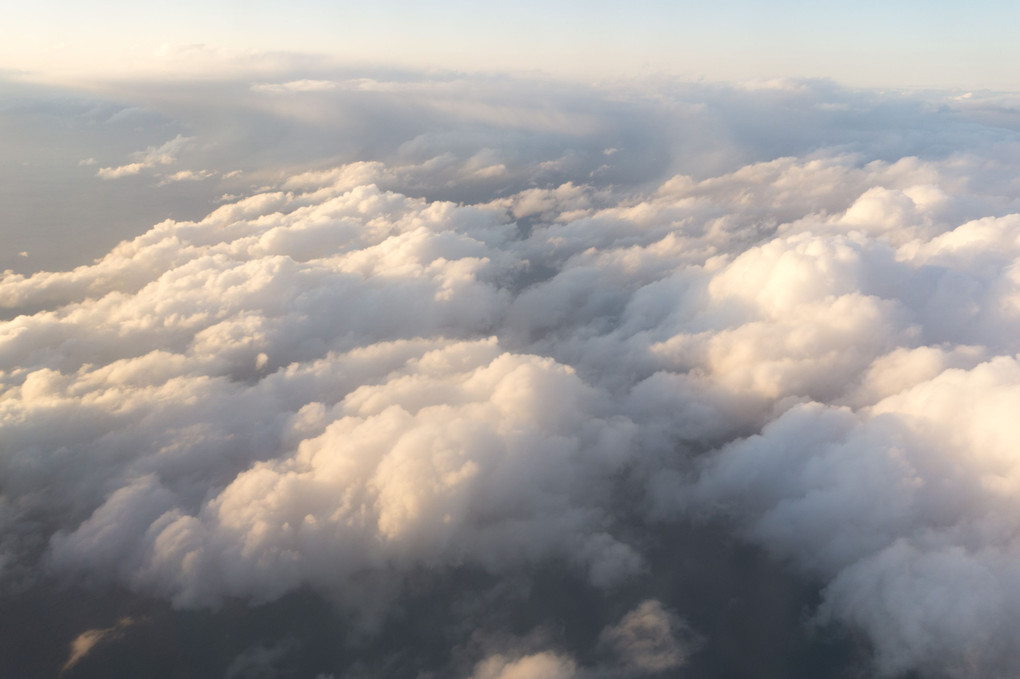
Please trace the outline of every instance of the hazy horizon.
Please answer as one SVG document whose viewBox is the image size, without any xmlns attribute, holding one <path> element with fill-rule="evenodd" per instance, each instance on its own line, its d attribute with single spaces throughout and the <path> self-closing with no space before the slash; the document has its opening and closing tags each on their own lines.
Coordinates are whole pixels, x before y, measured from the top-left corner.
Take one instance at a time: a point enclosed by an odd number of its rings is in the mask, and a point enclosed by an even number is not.
<svg viewBox="0 0 1020 679">
<path fill-rule="evenodd" d="M 16 28 L 0 48 L 0 66 L 44 79 L 187 73 L 235 68 L 245 62 L 271 66 L 274 61 L 291 57 L 359 66 L 462 71 L 466 73 L 546 74 L 586 82 L 647 76 L 677 77 L 686 80 L 731 81 L 784 78 L 828 78 L 856 87 L 1020 90 L 1020 78 L 1012 66 L 1020 57 L 1012 29 L 1020 20 L 1020 9 L 1014 3 L 986 0 L 968 4 L 920 1 L 839 3 L 786 0 L 766 4 L 737 0 L 707 4 L 686 1 L 642 0 L 635 2 L 496 2 L 481 4 L 453 1 L 424 4 L 400 0 L 372 4 L 312 2 L 282 3 L 269 0 L 241 3 L 150 2 L 143 7 L 121 0 L 86 5 L 62 0 L 11 7 L 8 25 Z"/>
</svg>

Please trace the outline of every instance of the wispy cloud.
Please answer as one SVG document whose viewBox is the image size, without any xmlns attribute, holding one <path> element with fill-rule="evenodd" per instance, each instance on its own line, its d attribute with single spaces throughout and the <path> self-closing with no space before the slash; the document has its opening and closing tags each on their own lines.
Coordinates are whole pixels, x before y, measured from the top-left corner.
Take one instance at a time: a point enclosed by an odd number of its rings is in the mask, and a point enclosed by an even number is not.
<svg viewBox="0 0 1020 679">
<path fill-rule="evenodd" d="M 120 166 L 99 168 L 95 176 L 105 179 L 115 179 L 139 174 L 144 170 L 175 163 L 180 152 L 191 143 L 192 138 L 180 135 L 157 147 L 150 147 L 143 151 L 132 154 L 137 161 Z"/>
</svg>

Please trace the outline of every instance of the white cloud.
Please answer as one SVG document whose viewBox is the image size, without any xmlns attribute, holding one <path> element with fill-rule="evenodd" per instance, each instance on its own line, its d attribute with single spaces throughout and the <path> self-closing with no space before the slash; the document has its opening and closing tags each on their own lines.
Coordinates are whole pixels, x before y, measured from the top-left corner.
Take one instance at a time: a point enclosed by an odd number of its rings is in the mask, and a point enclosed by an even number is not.
<svg viewBox="0 0 1020 679">
<path fill-rule="evenodd" d="M 115 179 L 140 174 L 142 170 L 149 169 L 162 165 L 169 165 L 175 163 L 180 152 L 192 142 L 192 138 L 178 135 L 176 137 L 159 146 L 150 147 L 143 151 L 133 154 L 137 161 L 125 165 L 101 168 L 97 170 L 96 176 L 105 179 Z M 188 171 L 182 171 L 169 176 L 176 177 L 167 181 L 176 181 L 193 178 Z"/>
<path fill-rule="evenodd" d="M 116 179 L 139 174 L 141 170 L 151 166 L 141 162 L 136 162 L 120 166 L 100 168 L 95 175 L 104 179 Z"/>
<path fill-rule="evenodd" d="M 185 181 L 199 181 L 207 179 L 216 175 L 216 172 L 207 170 L 183 170 L 166 175 L 160 180 L 160 185 Z"/>
<path fill-rule="evenodd" d="M 715 515 L 822 588 L 818 618 L 862 629 L 875 649 L 879 673 L 916 670 L 965 677 L 1007 674 L 1020 665 L 1009 624 L 1018 617 L 1016 515 L 1020 312 L 1020 225 L 1013 185 L 990 149 L 926 159 L 879 160 L 841 148 L 742 163 L 726 148 L 732 170 L 683 172 L 646 186 L 593 185 L 567 172 L 569 156 L 537 170 L 496 145 L 437 152 L 443 141 L 424 136 L 400 146 L 398 161 L 361 162 L 289 175 L 268 190 L 226 202 L 200 221 L 166 221 L 76 270 L 0 278 L 0 306 L 27 311 L 0 324 L 0 420 L 6 448 L 0 464 L 4 496 L 49 526 L 45 564 L 61 575 L 92 575 L 185 606 L 213 606 L 233 597 L 265 603 L 306 586 L 343 601 L 379 600 L 414 572 L 469 568 L 510 580 L 549 562 L 564 565 L 596 591 L 621 592 L 657 568 L 627 522 L 679 522 Z M 667 672 L 693 661 L 697 638 L 677 602 L 649 599 L 604 630 L 601 643 L 628 672 Z M 465 84 L 454 81 L 434 107 L 453 119 L 537 134 L 596 134 L 590 117 L 486 101 L 457 102 Z M 469 670 L 478 679 L 573 676 L 589 672 L 572 653 L 492 654 Z M 174 164 L 191 140 L 180 136 L 99 174 L 114 177 Z M 471 181 L 485 187 L 514 179 L 516 188 L 457 203 L 416 197 Z M 819 99 L 803 82 L 756 85 L 747 96 Z M 285 81 L 286 89 L 330 97 L 344 89 L 310 81 Z M 600 164 L 627 157 L 627 147 L 591 143 Z M 33 558 L 5 546 L 4 563 Z M 200 179 L 201 171 L 180 170 L 166 179 Z M 565 176 L 529 185 L 543 171 Z"/>
<path fill-rule="evenodd" d="M 499 354 L 493 342 L 457 344 L 421 355 L 378 385 L 357 387 L 337 403 L 309 402 L 280 423 L 274 437 L 301 441 L 287 458 L 259 463 L 238 475 L 193 516 L 179 510 L 173 494 L 150 475 L 113 494 L 79 529 L 54 541 L 54 558 L 58 564 L 87 563 L 96 569 L 112 570 L 139 587 L 169 595 L 181 605 L 214 603 L 225 595 L 246 595 L 267 601 L 306 581 L 343 596 L 348 579 L 367 568 L 469 559 L 497 573 L 557 553 L 594 570 L 615 569 L 607 583 L 626 576 L 634 564 L 617 565 L 619 545 L 599 531 L 599 509 L 582 499 L 589 492 L 575 476 L 580 467 L 613 469 L 620 461 L 617 446 L 626 445 L 632 427 L 624 422 L 602 422 L 592 419 L 595 395 L 565 369 L 545 360 Z M 27 396 L 40 400 L 46 393 L 41 385 Z"/>
</svg>

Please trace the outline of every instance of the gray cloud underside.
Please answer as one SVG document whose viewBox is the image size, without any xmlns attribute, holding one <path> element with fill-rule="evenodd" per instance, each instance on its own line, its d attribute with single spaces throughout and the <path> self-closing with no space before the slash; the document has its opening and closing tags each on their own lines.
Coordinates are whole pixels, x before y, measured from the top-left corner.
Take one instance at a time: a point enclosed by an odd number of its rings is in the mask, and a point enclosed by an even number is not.
<svg viewBox="0 0 1020 679">
<path fill-rule="evenodd" d="M 368 628 L 384 617 L 410 573 L 468 568 L 509 580 L 556 561 L 597 591 L 613 592 L 659 567 L 622 516 L 669 525 L 716 518 L 823 588 L 815 618 L 860 629 L 870 641 L 879 674 L 918 670 L 936 676 L 994 676 L 1020 668 L 1014 622 L 1019 619 L 1017 502 L 1020 389 L 1020 216 L 1007 144 L 1016 141 L 999 128 L 1003 140 L 965 152 L 877 159 L 857 149 L 804 150 L 711 173 L 683 172 L 629 187 L 582 176 L 448 203 L 413 189 L 441 175 L 494 183 L 527 167 L 492 150 L 447 156 L 422 149 L 398 163 L 370 161 L 286 174 L 270 188 L 226 203 L 198 221 L 166 220 L 88 266 L 0 279 L 0 306 L 27 312 L 0 324 L 1 527 L 0 576 L 13 583 L 34 563 L 55 575 L 103 580 L 184 608 L 215 607 L 235 598 L 262 604 L 308 587 L 360 612 Z M 467 664 L 463 676 L 492 679 L 679 671 L 706 640 L 684 620 L 684 609 L 638 599 L 600 633 L 609 671 L 556 647 L 496 648 Z M 503 126 L 570 127 L 573 119 L 477 106 L 464 113 Z M 264 97 L 329 96 L 366 83 L 295 82 L 249 90 Z M 236 663 L 273 662 L 290 652 L 285 645 L 253 648 Z"/>
</svg>

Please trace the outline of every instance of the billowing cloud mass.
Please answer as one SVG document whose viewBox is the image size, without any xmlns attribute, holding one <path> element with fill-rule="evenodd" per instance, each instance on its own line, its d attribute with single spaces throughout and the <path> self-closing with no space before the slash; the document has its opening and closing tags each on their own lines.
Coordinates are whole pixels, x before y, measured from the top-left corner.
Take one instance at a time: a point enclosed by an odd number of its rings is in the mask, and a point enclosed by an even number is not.
<svg viewBox="0 0 1020 679">
<path fill-rule="evenodd" d="M 711 614 L 681 596 L 664 602 L 652 585 L 694 570 L 718 571 L 710 549 L 663 557 L 670 536 L 704 529 L 761 549 L 817 594 L 800 616 L 809 628 L 846 630 L 866 641 L 874 673 L 958 677 L 1008 676 L 1019 670 L 1020 434 L 1020 223 L 1014 133 L 999 127 L 982 146 L 878 158 L 881 130 L 859 147 L 815 145 L 713 172 L 679 172 L 635 185 L 596 181 L 598 171 L 518 187 L 525 165 L 490 149 L 290 172 L 274 184 L 227 201 L 200 220 L 165 220 L 89 265 L 0 279 L 0 304 L 13 313 L 0 327 L 0 531 L 0 581 L 30 589 L 46 578 L 115 588 L 191 610 L 272 603 L 308 591 L 341 607 L 368 637 L 406 608 L 422 574 L 478 573 L 494 600 L 528 590 L 537 573 L 555 570 L 604 604 L 581 636 L 551 631 L 542 645 L 478 640 L 486 615 L 465 612 L 467 629 L 446 629 L 451 673 L 476 679 L 682 675 L 696 658 L 724 652 Z M 307 79 L 254 88 L 273 98 L 330 93 L 350 85 Z M 473 183 L 474 200 L 444 201 L 414 189 L 437 179 Z M 236 667 L 279 661 L 299 646 L 287 641 L 253 648 L 234 659 Z M 136 161 L 147 168 L 166 163 L 188 139 L 180 137 Z M 91 625 L 98 633 L 73 647 L 71 667 L 115 627 Z M 357 676 L 397 671 L 347 664 L 329 671 Z M 520 116 L 534 112 L 478 108 L 475 117 Z M 598 155 L 607 163 L 627 154 L 607 145 Z M 553 114 L 528 122 L 543 128 L 564 122 Z M 129 173 L 129 166 L 99 169 L 100 177 Z M 512 191 L 484 191 L 510 176 Z M 202 178 L 181 170 L 167 181 Z"/>
</svg>

